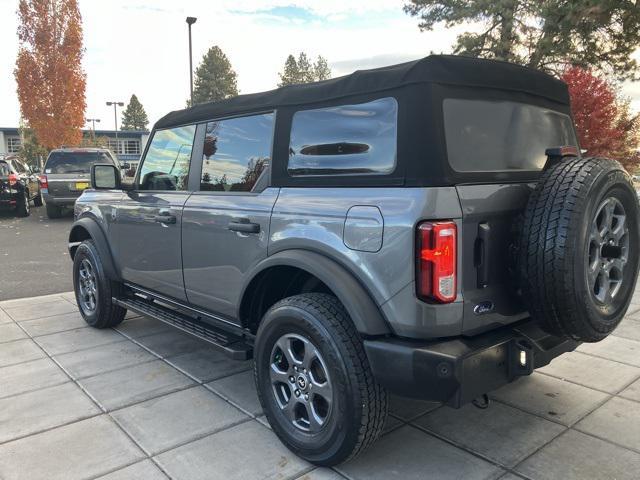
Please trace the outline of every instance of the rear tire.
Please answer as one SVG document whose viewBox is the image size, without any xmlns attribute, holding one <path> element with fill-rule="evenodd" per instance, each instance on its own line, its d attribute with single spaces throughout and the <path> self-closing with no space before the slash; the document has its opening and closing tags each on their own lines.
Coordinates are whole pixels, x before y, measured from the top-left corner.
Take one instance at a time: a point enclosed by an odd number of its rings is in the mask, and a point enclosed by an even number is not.
<svg viewBox="0 0 640 480">
<path fill-rule="evenodd" d="M 531 315 L 550 333 L 580 341 L 595 342 L 603 339 L 615 329 L 626 313 L 635 288 L 639 264 L 640 227 L 638 198 L 629 176 L 617 161 L 599 158 L 577 158 L 561 162 L 544 172 L 527 205 L 520 244 L 519 259 L 519 275 L 524 300 Z"/>
<path fill-rule="evenodd" d="M 34 206 L 39 207 L 40 207 L 44 204 L 43 203 L 42 193 L 39 191 L 37 195 L 34 199 Z"/>
<path fill-rule="evenodd" d="M 78 246 L 74 256 L 73 271 L 73 279 L 75 296 L 80 313 L 88 325 L 100 329 L 113 327 L 122 322 L 126 314 L 127 310 L 113 303 L 111 298 L 120 295 L 122 287 L 120 283 L 113 281 L 106 277 L 100 255 L 92 240 L 85 240 Z"/>
<path fill-rule="evenodd" d="M 332 294 L 308 293 L 289 297 L 273 305 L 263 318 L 256 338 L 254 370 L 258 394 L 267 417 L 274 431 L 285 445 L 297 455 L 317 465 L 330 466 L 343 462 L 361 453 L 377 439 L 384 426 L 388 408 L 387 392 L 375 382 L 359 335 L 341 303 Z"/>
<path fill-rule="evenodd" d="M 18 199 L 16 209 L 16 215 L 19 217 L 28 217 L 30 214 L 30 205 L 28 193 L 25 189 L 22 193 L 22 197 Z"/>
<path fill-rule="evenodd" d="M 62 216 L 62 212 L 60 208 L 56 206 L 47 204 L 46 209 L 47 217 L 51 219 L 56 219 L 61 217 Z"/>
</svg>

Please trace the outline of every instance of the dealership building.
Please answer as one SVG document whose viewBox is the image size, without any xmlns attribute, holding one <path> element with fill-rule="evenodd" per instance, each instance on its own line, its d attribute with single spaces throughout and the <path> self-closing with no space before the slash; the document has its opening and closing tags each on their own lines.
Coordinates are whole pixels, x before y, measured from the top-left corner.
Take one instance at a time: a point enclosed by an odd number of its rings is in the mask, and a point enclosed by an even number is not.
<svg viewBox="0 0 640 480">
<path fill-rule="evenodd" d="M 121 163 L 128 163 L 134 166 L 139 162 L 141 154 L 148 139 L 149 131 L 132 131 L 96 130 L 95 133 L 95 138 L 106 138 L 109 149 L 116 154 Z M 19 153 L 22 143 L 19 128 L 0 128 L 0 155 L 6 154 Z M 84 137 L 93 137 L 94 131 L 86 129 L 82 131 Z"/>
</svg>

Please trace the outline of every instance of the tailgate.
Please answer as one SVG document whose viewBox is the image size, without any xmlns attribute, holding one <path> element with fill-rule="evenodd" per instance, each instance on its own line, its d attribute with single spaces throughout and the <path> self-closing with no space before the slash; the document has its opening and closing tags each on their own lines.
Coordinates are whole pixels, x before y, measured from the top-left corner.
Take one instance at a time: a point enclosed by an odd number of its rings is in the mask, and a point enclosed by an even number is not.
<svg viewBox="0 0 640 480">
<path fill-rule="evenodd" d="M 518 225 L 533 185 L 520 183 L 506 184 L 464 185 L 457 187 L 463 213 L 461 262 L 462 268 L 462 290 L 464 302 L 464 313 L 463 332 L 467 335 L 471 335 L 525 318 L 528 314 L 516 290 L 516 286 L 513 258 Z"/>
<path fill-rule="evenodd" d="M 82 173 L 72 173 L 68 174 L 47 174 L 48 188 L 48 194 L 59 197 L 79 197 L 82 191 L 90 186 L 90 175 Z"/>
</svg>

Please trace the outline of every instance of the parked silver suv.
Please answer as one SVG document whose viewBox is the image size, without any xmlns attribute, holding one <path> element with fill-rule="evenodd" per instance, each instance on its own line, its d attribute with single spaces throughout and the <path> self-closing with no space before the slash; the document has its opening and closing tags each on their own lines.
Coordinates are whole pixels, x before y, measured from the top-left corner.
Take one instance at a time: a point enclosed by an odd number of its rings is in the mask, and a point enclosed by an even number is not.
<svg viewBox="0 0 640 480">
<path fill-rule="evenodd" d="M 51 151 L 44 166 L 44 174 L 40 176 L 40 184 L 48 218 L 60 218 L 65 208 L 72 208 L 76 200 L 90 184 L 90 167 L 96 163 L 118 165 L 113 153 L 107 149 L 99 148 L 88 148 L 75 147 L 55 149 Z"/>
<path fill-rule="evenodd" d="M 266 415 L 275 433 L 295 453 L 317 465 L 332 465 L 356 456 L 376 439 L 384 426 L 390 392 L 454 405 L 486 400 L 486 393 L 531 372 L 582 342 L 603 340 L 623 318 L 635 287 L 639 263 L 639 204 L 628 175 L 616 161 L 580 157 L 565 84 L 545 74 L 508 63 L 449 56 L 431 56 L 424 59 L 308 85 L 296 85 L 171 112 L 156 123 L 132 185 L 122 185 L 117 166 L 94 165 L 90 188 L 77 201 L 69 242 L 78 308 L 88 324 L 101 329 L 119 324 L 129 310 L 153 317 L 210 342 L 233 358 L 254 358 L 256 387 Z"/>
</svg>

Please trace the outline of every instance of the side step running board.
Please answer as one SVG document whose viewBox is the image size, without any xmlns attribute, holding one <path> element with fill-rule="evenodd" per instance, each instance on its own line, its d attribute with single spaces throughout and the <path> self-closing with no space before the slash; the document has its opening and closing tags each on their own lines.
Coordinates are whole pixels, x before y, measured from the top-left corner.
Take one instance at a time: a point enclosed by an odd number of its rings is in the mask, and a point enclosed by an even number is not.
<svg viewBox="0 0 640 480">
<path fill-rule="evenodd" d="M 237 360 L 246 360 L 252 358 L 253 349 L 242 336 L 233 334 L 170 309 L 136 297 L 118 298 L 113 297 L 113 302 L 131 311 L 154 318 L 188 333 L 198 338 L 208 342 L 231 358 Z"/>
</svg>

